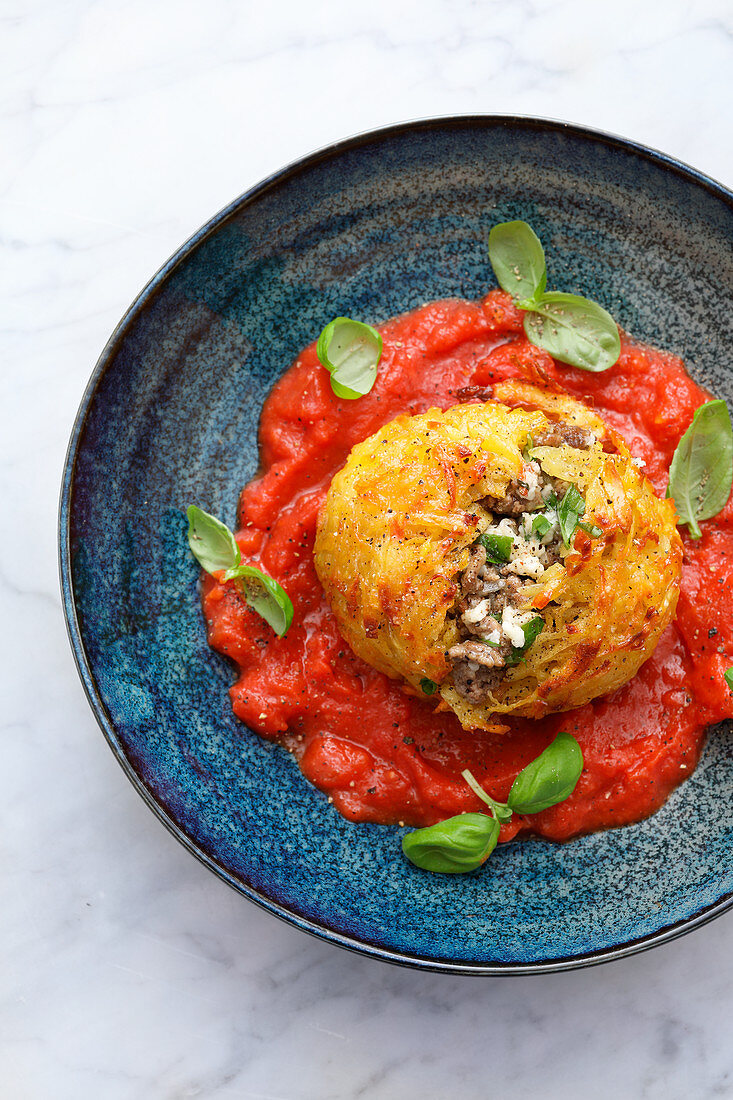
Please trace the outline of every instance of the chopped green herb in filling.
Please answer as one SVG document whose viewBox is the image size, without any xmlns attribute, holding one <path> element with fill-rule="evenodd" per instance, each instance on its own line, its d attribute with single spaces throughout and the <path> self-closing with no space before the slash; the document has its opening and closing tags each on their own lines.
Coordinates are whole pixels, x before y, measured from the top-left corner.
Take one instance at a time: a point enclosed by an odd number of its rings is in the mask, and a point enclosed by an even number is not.
<svg viewBox="0 0 733 1100">
<path fill-rule="evenodd" d="M 447 652 L 453 668 L 453 684 L 461 695 L 473 703 L 485 703 L 508 670 L 522 662 L 546 625 L 542 615 L 526 608 L 529 602 L 524 589 L 539 582 L 548 568 L 564 559 L 579 527 L 594 539 L 603 534 L 596 525 L 582 522 L 586 503 L 577 485 L 548 476 L 533 455 L 535 446 L 573 445 L 577 449 L 588 449 L 595 440 L 588 430 L 561 423 L 554 424 L 536 440 L 528 438 L 522 472 L 509 484 L 504 499 L 487 497 L 479 503 L 490 515 L 490 523 L 471 548 L 469 562 L 459 580 L 459 594 L 453 609 L 460 640 Z"/>
</svg>

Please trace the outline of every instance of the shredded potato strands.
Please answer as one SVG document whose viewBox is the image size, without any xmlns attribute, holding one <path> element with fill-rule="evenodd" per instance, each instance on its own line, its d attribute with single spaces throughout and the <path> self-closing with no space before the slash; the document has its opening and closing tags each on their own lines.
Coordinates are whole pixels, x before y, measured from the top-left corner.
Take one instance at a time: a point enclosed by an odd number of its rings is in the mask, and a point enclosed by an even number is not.
<svg viewBox="0 0 733 1100">
<path fill-rule="evenodd" d="M 653 648 L 675 609 L 682 554 L 671 501 L 660 501 L 631 460 L 625 444 L 593 412 L 570 397 L 515 381 L 497 384 L 494 393 L 514 409 L 501 404 L 460 405 L 411 417 L 401 416 L 354 448 L 345 467 L 332 481 L 314 547 L 316 568 L 346 640 L 358 654 L 386 675 L 405 679 L 417 693 L 424 678 L 440 684 L 441 707 L 453 709 L 465 728 L 501 729 L 503 715 L 534 717 L 579 705 L 626 682 Z M 471 546 L 491 521 L 480 502 L 486 496 L 504 498 L 510 481 L 521 469 L 528 435 L 537 436 L 549 426 L 546 414 L 591 429 L 598 440 L 588 451 L 564 446 L 533 448 L 546 474 L 578 486 L 585 500 L 584 522 L 603 531 L 597 538 L 577 529 L 561 564 L 552 564 L 536 584 L 526 585 L 527 611 L 536 606 L 545 626 L 485 704 L 470 703 L 453 688 L 447 650 L 459 640 L 456 620 L 449 615 L 455 602 L 457 578 L 467 566 Z"/>
</svg>

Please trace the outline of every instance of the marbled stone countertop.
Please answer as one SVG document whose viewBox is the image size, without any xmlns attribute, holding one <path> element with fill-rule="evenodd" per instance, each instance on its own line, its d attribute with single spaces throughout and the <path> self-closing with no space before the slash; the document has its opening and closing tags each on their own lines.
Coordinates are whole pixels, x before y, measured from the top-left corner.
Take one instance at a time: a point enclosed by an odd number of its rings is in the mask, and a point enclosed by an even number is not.
<svg viewBox="0 0 733 1100">
<path fill-rule="evenodd" d="M 66 638 L 58 593 L 55 526 L 60 474 L 71 425 L 88 376 L 111 330 L 139 289 L 177 246 L 216 211 L 271 171 L 317 147 L 363 129 L 414 117 L 457 112 L 527 113 L 566 119 L 628 136 L 672 154 L 730 185 L 733 181 L 730 108 L 733 61 L 733 7 L 730 0 L 622 0 L 602 5 L 583 0 L 407 0 L 370 3 L 224 0 L 6 0 L 0 11 L 1 149 L 0 383 L 2 387 L 0 588 L 3 668 L 1 846 L 0 1093 L 8 1100 L 110 1100 L 202 1098 L 221 1100 L 417 1100 L 454 1097 L 695 1098 L 733 1096 L 733 922 L 729 916 L 661 949 L 600 968 L 548 977 L 481 979 L 415 973 L 360 958 L 303 935 L 235 895 L 176 844 L 135 793 L 109 752 L 82 693 Z"/>
</svg>

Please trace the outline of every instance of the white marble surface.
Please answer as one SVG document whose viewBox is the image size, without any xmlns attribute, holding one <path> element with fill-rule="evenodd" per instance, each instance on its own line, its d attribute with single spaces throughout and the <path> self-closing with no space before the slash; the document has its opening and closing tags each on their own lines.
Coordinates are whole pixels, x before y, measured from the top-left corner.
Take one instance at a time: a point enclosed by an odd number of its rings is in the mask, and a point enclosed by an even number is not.
<svg viewBox="0 0 733 1100">
<path fill-rule="evenodd" d="M 733 921 L 728 917 L 651 954 L 579 973 L 528 979 L 463 979 L 404 971 L 353 956 L 304 936 L 237 897 L 177 845 L 134 793 L 102 739 L 78 683 L 62 622 L 56 575 L 55 511 L 65 445 L 84 385 L 109 332 L 140 287 L 181 241 L 224 204 L 269 172 L 315 147 L 364 128 L 429 114 L 484 111 L 544 114 L 618 132 L 678 156 L 730 185 L 733 181 L 730 112 L 733 12 L 730 0 L 564 0 L 374 0 L 370 3 L 283 0 L 4 0 L 0 5 L 0 241 L 0 335 L 2 536 L 0 543 L 2 694 L 1 737 L 0 1094 L 9 1100 L 235 1098 L 258 1100 L 422 1099 L 504 1095 L 582 1098 L 733 1097 Z"/>
</svg>

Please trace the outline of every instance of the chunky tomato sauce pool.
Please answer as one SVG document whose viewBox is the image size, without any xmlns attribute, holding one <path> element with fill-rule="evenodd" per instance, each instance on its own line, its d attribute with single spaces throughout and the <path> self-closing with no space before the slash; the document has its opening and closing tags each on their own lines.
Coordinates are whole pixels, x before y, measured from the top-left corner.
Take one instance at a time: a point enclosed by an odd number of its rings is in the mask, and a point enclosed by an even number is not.
<svg viewBox="0 0 733 1100">
<path fill-rule="evenodd" d="M 396 416 L 489 397 L 493 382 L 516 377 L 560 386 L 589 404 L 624 437 L 660 494 L 665 492 L 672 455 L 696 408 L 709 399 L 676 358 L 623 337 L 619 363 L 597 375 L 559 365 L 524 338 L 521 315 L 504 292 L 494 291 L 478 304 L 453 300 L 433 303 L 381 327 L 385 347 L 373 391 L 356 401 L 337 399 L 311 345 L 277 384 L 264 406 L 260 430 L 262 472 L 241 494 L 237 539 L 244 560 L 260 567 L 287 589 L 296 610 L 287 636 L 279 639 L 233 588 L 205 576 L 203 598 L 211 645 L 234 662 L 240 673 L 230 693 L 234 712 L 247 726 L 293 751 L 305 776 L 350 820 L 423 826 L 483 806 L 460 776 L 466 767 L 495 798 L 505 800 L 516 774 L 542 751 L 561 728 L 572 734 L 582 747 L 585 770 L 569 799 L 532 817 L 518 817 L 502 827 L 502 841 L 526 830 L 555 840 L 639 820 L 655 811 L 696 766 L 708 725 L 733 716 L 733 699 L 723 677 L 733 655 L 733 503 L 704 525 L 698 542 L 683 534 L 685 557 L 677 618 L 639 674 L 623 688 L 584 707 L 536 721 L 512 720 L 506 735 L 464 731 L 452 713 L 436 712 L 429 698 L 418 699 L 356 657 L 341 638 L 315 573 L 312 554 L 318 512 L 334 473 L 343 466 L 352 447 Z"/>
</svg>

